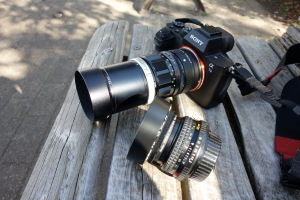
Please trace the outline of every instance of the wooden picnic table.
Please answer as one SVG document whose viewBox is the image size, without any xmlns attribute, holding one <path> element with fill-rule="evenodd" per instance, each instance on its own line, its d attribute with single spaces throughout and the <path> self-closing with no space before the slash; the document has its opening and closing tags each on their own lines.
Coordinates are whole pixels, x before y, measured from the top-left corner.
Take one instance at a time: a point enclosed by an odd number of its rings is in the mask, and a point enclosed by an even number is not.
<svg viewBox="0 0 300 200">
<path fill-rule="evenodd" d="M 142 106 L 119 113 L 96 123 L 91 123 L 84 114 L 79 101 L 73 81 L 60 112 L 41 152 L 35 167 L 21 199 L 106 199 L 110 200 L 127 199 L 224 199 L 300 199 L 300 191 L 284 187 L 279 183 L 280 177 L 280 156 L 276 154 L 274 150 L 275 124 L 276 114 L 272 106 L 260 99 L 257 93 L 242 97 L 234 81 L 231 83 L 225 103 L 210 109 L 202 109 L 186 95 L 182 94 L 173 98 L 173 107 L 179 116 L 190 116 L 198 120 L 206 120 L 210 125 L 211 130 L 222 137 L 222 148 L 215 168 L 206 180 L 199 182 L 191 180 L 180 182 L 162 173 L 155 167 L 147 163 L 141 166 L 126 159 L 128 150 L 138 128 L 146 112 L 147 106 Z M 270 42 L 271 46 L 264 40 L 260 39 L 238 38 L 235 47 L 228 54 L 233 61 L 241 63 L 260 79 L 264 78 L 274 70 L 287 47 L 293 43 L 300 43 L 300 30 L 294 27 L 290 27 L 285 35 Z M 96 30 L 78 68 L 84 68 L 94 66 L 100 67 L 122 61 L 128 27 L 128 21 L 121 20 L 105 24 Z M 153 27 L 136 24 L 133 29 L 129 58 L 155 53 L 153 41 L 154 34 L 162 27 Z M 300 74 L 298 67 L 290 66 L 290 70 L 286 69 L 274 80 L 270 86 L 278 96 L 285 82 Z"/>
</svg>

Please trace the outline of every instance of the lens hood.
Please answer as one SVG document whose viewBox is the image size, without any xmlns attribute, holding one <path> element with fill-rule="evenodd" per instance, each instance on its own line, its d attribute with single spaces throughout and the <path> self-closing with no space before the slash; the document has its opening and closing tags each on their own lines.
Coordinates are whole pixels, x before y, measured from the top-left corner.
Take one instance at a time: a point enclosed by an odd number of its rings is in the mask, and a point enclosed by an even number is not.
<svg viewBox="0 0 300 200">
<path fill-rule="evenodd" d="M 154 143 L 158 133 L 170 111 L 171 107 L 171 105 L 160 97 L 156 97 L 146 113 L 138 131 L 134 140 L 129 150 L 127 157 L 127 159 L 135 162 L 141 164 L 143 164 L 153 144 Z"/>
<path fill-rule="evenodd" d="M 103 74 L 99 68 L 95 67 L 90 67 L 92 68 L 87 68 L 75 71 L 75 82 L 78 95 L 83 109 L 85 113 L 89 120 L 93 122 L 97 121 L 105 116 L 108 116 L 112 114 L 113 106 L 111 102 L 111 99 L 106 80 Z"/>
</svg>

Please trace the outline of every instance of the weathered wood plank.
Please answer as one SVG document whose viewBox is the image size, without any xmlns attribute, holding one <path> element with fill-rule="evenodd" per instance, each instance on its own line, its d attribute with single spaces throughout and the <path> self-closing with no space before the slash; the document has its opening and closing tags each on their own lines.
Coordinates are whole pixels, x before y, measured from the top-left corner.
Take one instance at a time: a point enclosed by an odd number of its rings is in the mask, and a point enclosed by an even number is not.
<svg viewBox="0 0 300 200">
<path fill-rule="evenodd" d="M 180 183 L 173 178 L 163 174 L 155 167 L 146 162 L 141 166 L 126 159 L 127 153 L 145 113 L 145 107 L 141 107 L 139 108 L 134 108 L 120 113 L 119 117 L 117 130 L 111 166 L 107 192 L 106 199 L 175 199 L 181 199 L 181 194 Z M 129 58 L 132 58 L 153 53 L 154 51 L 153 36 L 158 30 L 158 28 L 139 25 L 134 25 L 133 33 Z"/>
<path fill-rule="evenodd" d="M 190 116 L 198 120 L 204 120 L 209 122 L 211 131 L 219 135 L 222 139 L 222 145 L 220 154 L 215 168 L 205 180 L 201 182 L 197 182 L 193 180 L 189 180 L 183 184 L 185 184 L 185 190 L 184 192 L 186 199 L 196 200 L 199 199 L 255 199 L 254 195 L 240 154 L 223 105 L 221 104 L 214 108 L 208 109 L 203 109 L 199 106 L 186 95 L 182 94 L 174 98 L 178 107 L 179 112 L 179 116 Z"/>
<path fill-rule="evenodd" d="M 265 40 L 261 39 L 239 38 L 237 40 L 237 45 L 242 53 L 249 66 L 254 74 L 258 80 L 262 80 L 266 77 L 273 73 L 280 61 L 278 57 Z M 285 68 L 274 78 L 269 86 L 277 96 L 280 96 L 282 89 L 286 82 L 290 80 L 293 76 L 288 69 Z"/>
<path fill-rule="evenodd" d="M 103 158 L 103 153 L 105 150 L 105 141 L 107 141 L 107 131 L 102 128 L 109 125 L 110 119 L 97 123 L 91 124 L 82 111 L 76 92 L 74 81 L 73 81 L 67 95 L 63 105 L 58 115 L 50 133 L 47 139 L 23 194 L 22 199 L 71 199 L 75 198 L 82 199 L 94 199 L 95 191 L 90 191 L 97 188 L 97 183 L 96 179 L 101 179 L 97 170 Z M 115 21 L 102 26 L 95 32 L 81 61 L 79 68 L 104 65 L 121 61 L 128 27 L 128 22 L 124 21 Z M 95 141 L 102 141 L 97 147 Z M 96 163 L 96 167 L 89 166 Z M 112 48 L 116 51 L 111 52 Z M 97 162 L 93 159 L 99 159 Z"/>
<path fill-rule="evenodd" d="M 300 32 L 299 28 L 293 26 L 289 26 L 291 27 L 288 27 L 287 32 L 286 32 L 293 40 L 294 41 L 297 43 L 300 43 Z"/>
<path fill-rule="evenodd" d="M 268 41 L 270 45 L 273 49 L 279 56 L 280 58 L 283 57 L 284 54 L 287 49 L 293 44 L 295 44 L 300 43 L 300 31 L 295 28 L 297 27 L 291 26 L 289 28 L 288 26 L 287 32 L 282 35 L 281 37 L 277 37 L 273 39 L 268 40 Z M 275 45 L 277 46 L 274 46 Z"/>
<path fill-rule="evenodd" d="M 253 183 L 254 188 L 256 195 L 259 199 L 300 199 L 300 191 L 283 187 L 279 182 L 281 173 L 279 164 L 280 160 L 279 155 L 276 154 L 274 150 L 275 126 L 275 121 L 276 115 L 271 105 L 265 102 L 260 98 L 258 93 L 254 93 L 248 96 L 242 97 L 234 80 L 229 88 L 228 93 L 237 116 L 243 142 L 245 154 L 245 159 L 249 173 L 249 177 Z M 256 57 L 253 53 L 254 50 L 256 55 L 263 54 L 266 48 L 258 48 L 257 43 L 252 40 L 247 40 L 247 42 L 240 43 L 241 46 L 247 44 L 247 50 L 243 52 L 250 54 L 253 61 L 259 60 L 263 63 L 265 63 L 260 56 Z M 232 51 L 228 53 L 231 59 L 244 65 L 245 68 L 250 69 L 237 47 L 235 46 Z M 267 67 L 272 67 L 273 63 L 269 61 Z M 257 73 L 265 71 L 266 70 L 260 70 L 256 68 Z M 265 56 L 267 60 L 269 57 Z"/>
</svg>

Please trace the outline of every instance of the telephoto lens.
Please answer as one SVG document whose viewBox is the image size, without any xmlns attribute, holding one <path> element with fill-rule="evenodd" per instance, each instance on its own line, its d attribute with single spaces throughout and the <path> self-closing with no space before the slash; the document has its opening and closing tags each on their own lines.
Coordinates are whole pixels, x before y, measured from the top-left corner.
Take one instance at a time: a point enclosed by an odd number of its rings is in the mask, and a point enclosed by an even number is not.
<svg viewBox="0 0 300 200">
<path fill-rule="evenodd" d="M 78 95 L 83 109 L 87 117 L 92 121 L 96 121 L 121 111 L 141 105 L 150 104 L 156 96 L 167 97 L 199 89 L 203 83 L 204 77 L 204 65 L 195 52 L 190 47 L 181 47 L 183 48 L 161 52 L 157 54 L 135 58 L 125 62 L 102 67 L 94 67 L 82 69 L 75 72 L 75 81 Z"/>
<path fill-rule="evenodd" d="M 208 123 L 204 121 L 197 121 L 187 116 L 185 117 L 178 117 L 171 111 L 169 103 L 158 97 L 156 97 L 146 114 L 141 124 L 134 140 L 128 152 L 127 159 L 143 165 L 145 160 L 155 166 L 164 173 L 175 178 L 180 181 L 190 178 L 200 181 L 204 180 L 208 176 L 215 165 L 221 148 L 221 138 L 210 131 Z"/>
</svg>

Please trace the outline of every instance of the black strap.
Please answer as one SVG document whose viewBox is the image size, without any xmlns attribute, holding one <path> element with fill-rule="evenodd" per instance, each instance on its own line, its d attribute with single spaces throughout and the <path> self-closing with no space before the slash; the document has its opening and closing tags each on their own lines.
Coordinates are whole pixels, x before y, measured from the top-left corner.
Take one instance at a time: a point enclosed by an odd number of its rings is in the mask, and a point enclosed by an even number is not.
<svg viewBox="0 0 300 200">
<path fill-rule="evenodd" d="M 185 23 L 192 23 L 196 25 L 200 25 L 198 26 L 202 27 L 205 25 L 196 19 L 190 18 L 178 18 L 180 19 L 175 19 L 175 21 L 177 21 Z"/>
<path fill-rule="evenodd" d="M 276 96 L 275 96 L 273 92 L 254 77 L 247 69 L 243 68 L 241 64 L 237 63 L 235 67 L 234 65 L 231 71 L 236 82 L 237 83 L 241 93 L 244 96 L 249 94 L 255 91 L 259 91 L 261 93 L 260 97 L 267 102 L 274 106 L 279 108 L 283 106 L 290 107 L 288 108 L 292 109 L 295 114 L 300 115 L 300 107 L 299 105 L 288 100 L 283 100 Z"/>
<path fill-rule="evenodd" d="M 281 159 L 281 170 L 282 174 L 280 180 L 281 184 L 285 186 L 297 189 L 300 189 L 300 150 L 298 150 L 298 151 L 295 158 L 291 158 L 286 160 Z"/>
<path fill-rule="evenodd" d="M 300 63 L 300 42 L 299 44 L 295 44 L 290 47 L 287 51 L 283 58 L 282 58 L 280 62 L 273 73 L 269 76 L 265 78 L 262 82 L 265 85 L 269 85 L 273 77 L 274 77 L 286 66 L 290 64 L 295 64 Z"/>
<path fill-rule="evenodd" d="M 280 163 L 282 173 L 280 181 L 282 185 L 300 190 L 300 151 L 298 146 L 299 142 L 299 130 L 300 106 L 296 103 L 299 103 L 299 92 L 300 86 L 299 84 L 300 76 L 294 78 L 287 83 L 284 88 L 281 97 L 287 99 L 281 99 L 273 94 L 273 93 L 270 89 L 266 87 L 271 81 L 286 65 L 300 63 L 300 44 L 297 44 L 290 47 L 273 73 L 260 83 L 249 71 L 238 64 L 232 68 L 231 72 L 233 75 L 243 96 L 247 95 L 255 91 L 259 91 L 261 93 L 260 97 L 264 100 L 276 107 L 280 108 L 278 110 L 276 122 L 276 137 L 278 141 L 275 141 L 276 151 L 282 155 L 281 163 Z M 284 158 L 287 149 L 290 152 L 298 152 L 294 158 Z M 297 145 L 291 146 L 291 141 Z M 284 145 L 283 149 L 280 148 Z M 297 115 L 296 117 L 293 113 Z"/>
</svg>

